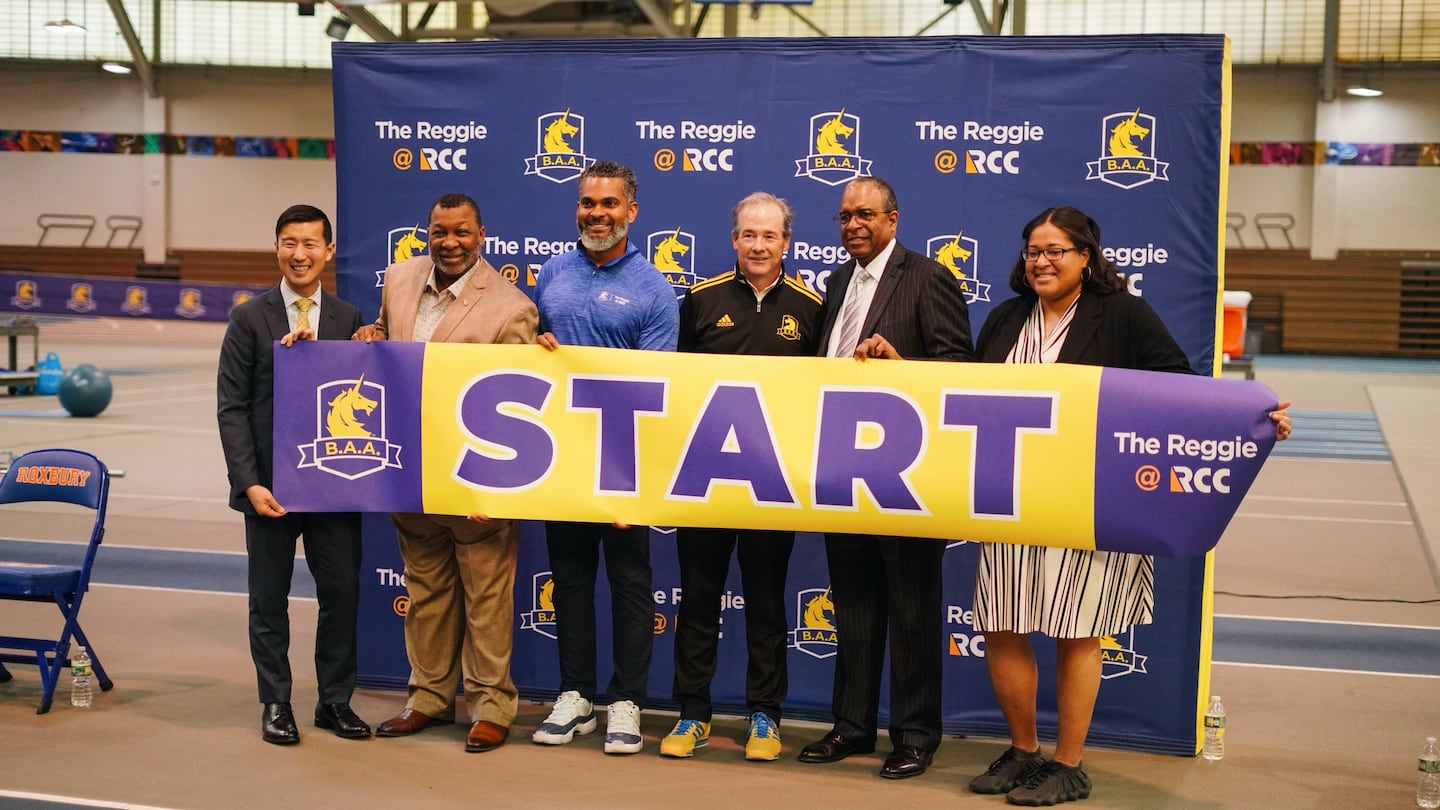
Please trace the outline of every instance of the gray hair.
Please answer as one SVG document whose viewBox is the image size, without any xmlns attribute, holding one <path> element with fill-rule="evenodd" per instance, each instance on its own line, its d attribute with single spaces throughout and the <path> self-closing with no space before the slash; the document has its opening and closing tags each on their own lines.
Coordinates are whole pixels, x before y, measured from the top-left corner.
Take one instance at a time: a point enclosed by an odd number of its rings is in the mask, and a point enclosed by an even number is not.
<svg viewBox="0 0 1440 810">
<path fill-rule="evenodd" d="M 755 205 L 772 204 L 780 209 L 783 221 L 782 231 L 784 236 L 788 238 L 791 234 L 793 211 L 786 200 L 770 193 L 762 191 L 757 191 L 748 195 L 735 204 L 732 210 L 732 238 L 738 235 L 739 230 L 738 223 L 739 217 L 744 210 Z"/>
</svg>

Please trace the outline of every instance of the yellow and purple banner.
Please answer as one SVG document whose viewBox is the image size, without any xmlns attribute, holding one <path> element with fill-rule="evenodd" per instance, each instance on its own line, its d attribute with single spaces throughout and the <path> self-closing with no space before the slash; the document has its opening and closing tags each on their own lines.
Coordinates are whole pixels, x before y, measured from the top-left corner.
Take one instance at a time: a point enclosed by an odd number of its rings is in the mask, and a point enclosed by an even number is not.
<svg viewBox="0 0 1440 810">
<path fill-rule="evenodd" d="M 1260 383 L 1069 365 L 1017 366 L 958 363 L 718 356 L 561 347 L 320 342 L 276 351 L 275 493 L 288 508 L 303 511 L 400 511 L 641 524 L 895 534 L 1192 556 L 1213 548 L 1272 447 L 1274 393 Z"/>
</svg>

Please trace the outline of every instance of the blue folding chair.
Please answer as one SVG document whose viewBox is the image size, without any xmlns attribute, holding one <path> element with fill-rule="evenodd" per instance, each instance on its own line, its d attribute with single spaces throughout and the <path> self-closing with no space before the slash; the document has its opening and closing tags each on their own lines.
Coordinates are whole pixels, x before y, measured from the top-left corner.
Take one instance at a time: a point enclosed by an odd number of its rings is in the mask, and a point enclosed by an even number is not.
<svg viewBox="0 0 1440 810">
<path fill-rule="evenodd" d="M 0 561 L 0 599 L 40 602 L 54 601 L 65 618 L 58 639 L 0 636 L 0 684 L 13 678 L 3 665 L 4 662 L 38 665 L 44 689 L 38 715 L 49 711 L 62 670 L 70 665 L 69 652 L 72 639 L 85 646 L 91 656 L 93 672 L 103 692 L 113 688 L 98 655 L 77 620 L 83 597 L 88 589 L 95 557 L 103 538 L 110 472 L 98 458 L 86 452 L 64 449 L 30 451 L 13 460 L 0 483 L 0 505 L 44 501 L 70 503 L 94 510 L 94 521 L 83 557 L 78 565 L 44 564 Z"/>
</svg>

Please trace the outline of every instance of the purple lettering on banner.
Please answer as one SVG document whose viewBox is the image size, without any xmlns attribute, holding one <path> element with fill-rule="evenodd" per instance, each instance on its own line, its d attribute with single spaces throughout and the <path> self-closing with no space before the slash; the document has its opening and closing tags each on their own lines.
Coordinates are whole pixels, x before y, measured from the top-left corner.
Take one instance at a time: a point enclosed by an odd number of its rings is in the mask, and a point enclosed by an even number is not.
<svg viewBox="0 0 1440 810">
<path fill-rule="evenodd" d="M 712 481 L 722 481 L 748 485 L 755 503 L 798 505 L 796 497 L 783 469 L 774 435 L 758 387 L 751 385 L 724 384 L 715 386 L 705 404 L 683 453 L 675 479 L 669 491 L 671 497 L 700 500 L 708 498 Z M 733 445 L 727 444 L 733 437 Z"/>
<path fill-rule="evenodd" d="M 486 449 L 464 448 L 454 474 L 463 482 L 480 489 L 497 491 L 525 489 L 543 480 L 553 467 L 556 459 L 555 437 L 539 418 L 554 388 L 554 380 L 522 371 L 499 371 L 479 375 L 461 392 L 457 413 L 461 428 L 470 440 Z M 500 409 L 505 405 L 520 405 L 533 414 L 533 418 L 507 414 Z"/>
<path fill-rule="evenodd" d="M 943 396 L 942 427 L 966 430 L 974 434 L 970 463 L 971 473 L 970 514 L 977 517 L 1018 518 L 1018 494 L 1020 475 L 1019 437 L 1021 433 L 1054 432 L 1056 425 L 1057 394 L 1018 395 L 1012 394 L 963 393 L 950 391 Z M 976 462 L 981 458 L 984 465 L 983 471 Z"/>
<path fill-rule="evenodd" d="M 1098 549 L 1183 557 L 1204 554 L 1217 543 L 1274 445 L 1275 428 L 1267 415 L 1279 400 L 1269 388 L 1253 382 L 1105 368 L 1102 372 L 1098 404 L 1095 474 L 1095 542 Z M 1178 421 L 1175 414 L 1189 415 Z"/>
<path fill-rule="evenodd" d="M 638 494 L 638 471 L 637 420 L 640 413 L 665 414 L 667 381 L 626 378 L 577 376 L 571 378 L 570 410 L 598 412 L 596 494 L 633 495 Z"/>
<path fill-rule="evenodd" d="M 324 345 L 333 341 L 303 341 L 288 349 L 275 343 L 274 380 L 276 395 L 273 472 L 275 496 L 290 511 L 334 511 L 334 497 L 325 474 L 342 479 L 347 503 L 364 504 L 367 512 L 423 511 L 421 464 L 421 378 L 425 345 L 418 342 L 375 342 L 359 350 L 327 352 Z"/>
<path fill-rule="evenodd" d="M 817 508 L 856 509 L 856 486 L 864 487 L 874 500 L 879 510 L 919 514 L 929 513 L 905 477 L 921 458 L 926 440 L 924 419 L 919 406 L 902 393 L 893 391 L 822 388 L 816 443 L 814 482 L 814 502 Z M 874 441 L 868 441 L 862 434 L 867 431 L 874 431 Z"/>
</svg>

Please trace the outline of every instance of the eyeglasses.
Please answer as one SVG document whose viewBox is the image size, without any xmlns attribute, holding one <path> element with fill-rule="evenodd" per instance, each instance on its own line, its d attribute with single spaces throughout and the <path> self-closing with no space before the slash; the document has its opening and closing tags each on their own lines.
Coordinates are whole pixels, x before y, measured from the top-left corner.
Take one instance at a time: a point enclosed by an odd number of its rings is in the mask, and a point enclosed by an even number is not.
<svg viewBox="0 0 1440 810">
<path fill-rule="evenodd" d="M 1020 253 L 1021 258 L 1028 262 L 1033 262 L 1038 260 L 1042 254 L 1051 262 L 1059 261 L 1067 252 L 1083 250 L 1079 247 L 1071 247 L 1065 248 L 1052 246 L 1042 249 L 1029 248 L 1023 249 Z"/>
<path fill-rule="evenodd" d="M 848 224 L 853 219 L 864 223 L 872 220 L 879 215 L 891 213 L 894 210 L 881 211 L 877 211 L 869 209 L 861 209 L 853 212 L 847 211 L 842 211 L 835 215 L 834 220 L 843 226 Z"/>
</svg>

